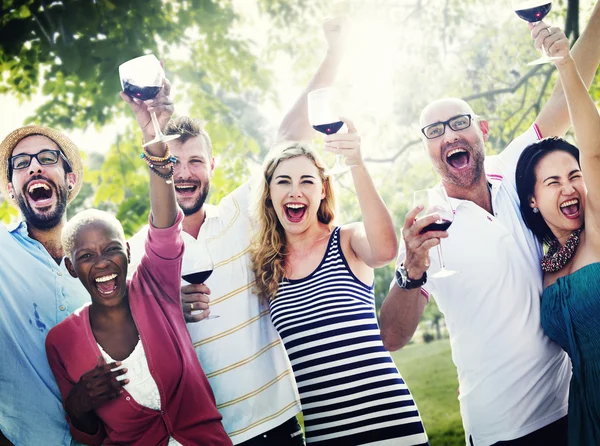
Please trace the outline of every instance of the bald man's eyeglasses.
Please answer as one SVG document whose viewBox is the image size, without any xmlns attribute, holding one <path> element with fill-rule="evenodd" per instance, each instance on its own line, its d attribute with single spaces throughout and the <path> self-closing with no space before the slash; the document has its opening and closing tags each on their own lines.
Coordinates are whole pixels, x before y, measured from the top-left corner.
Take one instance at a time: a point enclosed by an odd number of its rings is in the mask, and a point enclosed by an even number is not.
<svg viewBox="0 0 600 446">
<path fill-rule="evenodd" d="M 472 118 L 470 114 L 464 114 L 455 116 L 446 121 L 438 122 L 429 125 L 422 128 L 421 130 L 424 136 L 428 139 L 433 139 L 443 135 L 445 132 L 446 125 L 450 127 L 454 131 L 458 131 L 463 130 L 467 128 L 471 125 Z"/>
</svg>

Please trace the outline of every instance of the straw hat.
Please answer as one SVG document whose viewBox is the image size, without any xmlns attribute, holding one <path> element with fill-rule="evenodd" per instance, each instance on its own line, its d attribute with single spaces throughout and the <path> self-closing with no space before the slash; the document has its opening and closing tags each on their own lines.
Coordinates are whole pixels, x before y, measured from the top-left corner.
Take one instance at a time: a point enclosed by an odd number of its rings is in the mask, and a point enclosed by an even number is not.
<svg viewBox="0 0 600 446">
<path fill-rule="evenodd" d="M 57 144 L 67 159 L 73 171 L 76 175 L 76 183 L 72 190 L 68 190 L 68 202 L 71 202 L 77 195 L 83 183 L 83 166 L 77 146 L 66 136 L 62 133 L 52 128 L 32 125 L 16 129 L 7 136 L 0 145 L 0 192 L 6 201 L 18 208 L 17 203 L 11 198 L 7 188 L 9 171 L 8 162 L 16 145 L 24 138 L 29 136 L 36 135 L 46 136 Z"/>
</svg>

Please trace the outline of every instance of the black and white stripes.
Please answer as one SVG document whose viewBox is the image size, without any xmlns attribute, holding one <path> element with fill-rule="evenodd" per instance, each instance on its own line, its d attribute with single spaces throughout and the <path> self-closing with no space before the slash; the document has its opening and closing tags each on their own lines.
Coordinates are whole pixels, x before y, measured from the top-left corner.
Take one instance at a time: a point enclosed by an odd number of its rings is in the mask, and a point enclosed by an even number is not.
<svg viewBox="0 0 600 446">
<path fill-rule="evenodd" d="M 390 445 L 416 445 L 427 444 L 427 438 L 416 406 L 390 355 L 383 347 L 375 314 L 373 289 L 359 281 L 350 270 L 341 250 L 339 241 L 340 229 L 336 228 L 331 236 L 325 256 L 317 269 L 305 279 L 280 282 L 278 295 L 270 304 L 271 318 L 282 338 L 292 364 L 302 403 L 307 440 L 309 444 L 330 445 L 352 445 L 367 444 Z"/>
</svg>

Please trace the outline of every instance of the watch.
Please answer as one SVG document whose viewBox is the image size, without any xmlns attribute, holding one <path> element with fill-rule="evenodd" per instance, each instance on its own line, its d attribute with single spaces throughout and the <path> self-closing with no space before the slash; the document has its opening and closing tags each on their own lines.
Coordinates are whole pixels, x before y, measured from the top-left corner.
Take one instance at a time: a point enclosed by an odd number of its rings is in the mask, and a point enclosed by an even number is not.
<svg viewBox="0 0 600 446">
<path fill-rule="evenodd" d="M 427 282 L 427 274 L 428 273 L 424 272 L 422 277 L 417 280 L 409 279 L 407 270 L 402 263 L 396 270 L 395 275 L 396 282 L 399 287 L 403 289 L 408 290 L 412 289 L 419 288 Z"/>
</svg>

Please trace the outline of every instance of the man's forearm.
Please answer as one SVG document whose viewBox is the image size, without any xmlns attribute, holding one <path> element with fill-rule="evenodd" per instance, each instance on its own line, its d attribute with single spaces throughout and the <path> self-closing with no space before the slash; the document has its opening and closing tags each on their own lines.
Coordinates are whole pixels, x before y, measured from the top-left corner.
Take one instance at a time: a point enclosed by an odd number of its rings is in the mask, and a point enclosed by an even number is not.
<svg viewBox="0 0 600 446">
<path fill-rule="evenodd" d="M 427 302 L 427 297 L 420 288 L 409 290 L 402 289 L 396 284 L 394 284 L 382 305 L 380 312 L 381 335 L 386 350 L 391 351 L 397 350 L 408 344 L 415 332 L 422 315 Z"/>
</svg>

